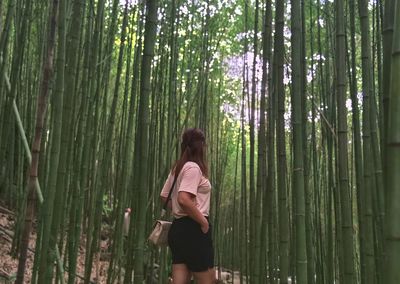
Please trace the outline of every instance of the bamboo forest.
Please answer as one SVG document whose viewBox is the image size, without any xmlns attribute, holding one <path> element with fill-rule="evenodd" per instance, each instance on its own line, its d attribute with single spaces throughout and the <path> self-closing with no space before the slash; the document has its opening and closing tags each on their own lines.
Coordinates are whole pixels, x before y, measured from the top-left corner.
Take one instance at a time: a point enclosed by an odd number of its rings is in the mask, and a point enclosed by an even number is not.
<svg viewBox="0 0 400 284">
<path fill-rule="evenodd" d="M 72 284 L 117 283 L 173 283 L 171 253 L 168 247 L 154 245 L 147 240 L 163 207 L 160 193 L 169 172 L 180 154 L 181 136 L 185 128 L 198 127 L 205 133 L 209 179 L 212 185 L 210 217 L 217 283 L 292 284 L 400 284 L 400 0 L 44 0 L 0 0 L 0 283 Z"/>
</svg>

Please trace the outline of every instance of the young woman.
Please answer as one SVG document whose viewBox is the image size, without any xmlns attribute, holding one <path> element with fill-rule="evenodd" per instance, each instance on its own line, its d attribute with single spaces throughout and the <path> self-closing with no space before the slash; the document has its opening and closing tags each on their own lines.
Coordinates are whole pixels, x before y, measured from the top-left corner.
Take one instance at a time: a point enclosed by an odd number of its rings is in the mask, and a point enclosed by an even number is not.
<svg viewBox="0 0 400 284">
<path fill-rule="evenodd" d="M 176 163 L 166 181 L 160 195 L 165 203 L 174 180 L 176 177 L 176 183 L 171 196 L 170 204 L 174 218 L 168 237 L 168 241 L 172 254 L 172 276 L 174 284 L 186 284 L 190 282 L 191 275 L 193 275 L 197 284 L 211 284 L 215 283 L 214 259 L 213 246 L 211 236 L 211 226 L 208 219 L 210 207 L 211 185 L 208 179 L 208 169 L 206 161 L 205 137 L 203 132 L 197 128 L 190 128 L 185 131 L 182 136 L 180 159 Z"/>
</svg>

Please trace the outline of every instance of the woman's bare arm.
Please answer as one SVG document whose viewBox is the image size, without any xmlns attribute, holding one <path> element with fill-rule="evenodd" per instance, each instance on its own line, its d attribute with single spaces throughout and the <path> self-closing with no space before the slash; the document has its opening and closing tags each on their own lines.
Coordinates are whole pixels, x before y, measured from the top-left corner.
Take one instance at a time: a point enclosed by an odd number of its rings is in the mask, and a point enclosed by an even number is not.
<svg viewBox="0 0 400 284">
<path fill-rule="evenodd" d="M 163 206 L 164 206 L 165 203 L 167 199 L 167 197 L 160 196 L 162 197 L 159 198 L 161 198 Z M 172 205 L 171 200 L 169 200 L 167 206 L 168 209 L 172 209 Z"/>
<path fill-rule="evenodd" d="M 198 223 L 199 223 L 203 232 L 203 233 L 207 233 L 209 228 L 209 225 L 207 219 L 202 214 L 196 206 L 195 201 L 195 196 L 187 192 L 182 191 L 178 193 L 178 202 L 179 204 L 185 212 L 190 217 Z"/>
</svg>

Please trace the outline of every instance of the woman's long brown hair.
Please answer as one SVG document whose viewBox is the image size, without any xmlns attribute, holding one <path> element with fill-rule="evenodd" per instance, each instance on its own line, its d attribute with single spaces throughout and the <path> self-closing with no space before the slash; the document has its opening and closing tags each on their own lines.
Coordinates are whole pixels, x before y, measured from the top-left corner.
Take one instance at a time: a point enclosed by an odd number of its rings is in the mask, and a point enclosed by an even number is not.
<svg viewBox="0 0 400 284">
<path fill-rule="evenodd" d="M 205 136 L 202 130 L 198 128 L 190 128 L 186 129 L 182 135 L 181 150 L 181 154 L 180 159 L 176 161 L 173 172 L 176 178 L 178 176 L 183 167 L 185 163 L 190 161 L 197 163 L 200 168 L 202 172 L 203 176 L 208 177 L 208 168 L 205 156 L 206 156 L 205 143 Z"/>
</svg>

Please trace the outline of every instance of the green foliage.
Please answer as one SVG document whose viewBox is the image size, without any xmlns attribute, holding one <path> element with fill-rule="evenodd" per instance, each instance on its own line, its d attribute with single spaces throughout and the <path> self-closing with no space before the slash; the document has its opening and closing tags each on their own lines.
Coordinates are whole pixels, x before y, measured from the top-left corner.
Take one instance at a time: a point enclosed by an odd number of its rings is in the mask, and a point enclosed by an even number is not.
<svg viewBox="0 0 400 284">
<path fill-rule="evenodd" d="M 28 141 L 32 141 L 35 131 L 38 94 L 49 91 L 49 97 L 41 144 L 38 184 L 46 189 L 44 199 L 49 210 L 38 216 L 45 229 L 38 229 L 38 259 L 47 252 L 47 247 L 40 248 L 40 242 L 60 241 L 62 257 L 69 266 L 69 284 L 74 283 L 81 237 L 86 241 L 85 282 L 89 283 L 94 256 L 99 252 L 98 241 L 102 219 L 107 219 L 113 229 L 108 284 L 122 275 L 120 267 L 135 267 L 125 255 L 137 255 L 135 269 L 144 275 L 135 276 L 148 282 L 154 262 L 163 264 L 158 271 L 161 283 L 168 275 L 168 252 L 147 247 L 144 240 L 160 207 L 158 195 L 167 174 L 179 153 L 179 136 L 185 127 L 199 126 L 205 129 L 208 141 L 208 152 L 213 188 L 212 217 L 215 221 L 216 258 L 218 265 L 238 269 L 245 275 L 258 273 L 251 265 L 254 257 L 247 252 L 269 254 L 262 262 L 272 272 L 279 271 L 279 265 L 287 265 L 290 275 L 298 275 L 308 262 L 308 271 L 315 269 L 316 278 L 308 277 L 308 283 L 343 282 L 344 264 L 340 247 L 344 242 L 340 230 L 346 230 L 348 250 L 352 250 L 355 259 L 345 259 L 355 265 L 355 283 L 365 282 L 367 278 L 376 283 L 382 279 L 384 193 L 382 178 L 387 172 L 385 150 L 389 103 L 388 99 L 391 64 L 391 28 L 395 7 L 381 15 L 382 2 L 372 3 L 361 2 L 365 16 L 359 16 L 352 1 L 345 1 L 343 20 L 346 46 L 345 62 L 337 70 L 335 1 L 303 0 L 304 11 L 296 11 L 297 23 L 292 27 L 291 2 L 279 2 L 284 6 L 282 42 L 275 46 L 277 30 L 277 1 L 272 1 L 272 10 L 266 10 L 267 1 L 259 1 L 255 89 L 252 85 L 256 0 L 159 0 L 152 31 L 146 28 L 146 1 L 128 1 L 124 24 L 125 1 L 77 0 L 67 1 L 65 64 L 57 61 L 63 59 L 60 36 L 57 32 L 53 65 L 58 67 L 45 90 L 40 89 L 48 43 L 50 1 L 0 1 L 0 152 L 0 196 L 19 212 L 25 212 L 27 172 L 28 165 L 15 121 L 12 106 L 15 100 Z M 265 137 L 261 137 L 259 113 L 261 104 L 262 59 L 269 57 L 264 89 L 267 103 Z M 135 215 L 128 248 L 121 234 L 124 210 L 128 207 L 141 214 Z M 257 224 L 266 246 L 254 252 L 254 231 L 253 209 L 260 204 L 262 215 Z M 257 161 L 261 138 L 266 140 L 265 152 L 269 159 L 264 172 L 256 174 L 260 166 L 249 160 L 253 155 Z M 275 56 L 282 51 L 283 81 L 278 88 Z M 291 262 L 281 264 L 280 245 L 287 238 Z M 270 22 L 272 34 L 268 42 L 271 50 L 262 49 L 265 29 Z M 269 181 L 256 193 L 250 187 L 256 179 Z M 305 27 L 301 35 L 297 33 L 296 50 L 291 39 L 294 28 Z M 150 32 L 155 49 L 144 50 L 146 37 Z M 250 139 L 251 112 L 255 113 L 255 137 Z M 277 134 L 277 110 L 283 122 L 283 133 Z M 343 222 L 344 214 L 353 216 L 353 228 Z M 284 139 L 281 149 L 286 151 L 285 161 L 278 153 L 278 144 Z M 281 109 L 272 100 L 278 94 L 283 97 Z M 62 111 L 56 108 L 61 93 L 65 102 Z M 343 96 L 339 108 L 336 101 L 339 87 Z M 25 216 L 19 216 L 17 227 L 23 227 Z M 342 143 L 347 128 L 347 153 Z M 343 101 L 347 109 L 347 117 L 343 118 Z M 49 254 L 49 264 L 54 263 L 54 256 Z M 364 188 L 368 189 L 368 199 L 364 199 Z M 58 79 L 66 80 L 63 90 Z M 142 259 L 146 264 L 146 274 L 141 266 Z M 302 220 L 304 212 L 307 218 L 305 228 Z M 54 203 L 48 193 L 56 193 Z M 389 1 L 384 7 L 391 7 L 395 1 Z M 277 227 L 286 224 L 282 234 Z M 308 244 L 306 257 L 304 253 L 304 243 Z M 361 154 L 361 145 L 369 146 Z M 242 259 L 232 259 L 237 252 Z M 339 174 L 343 170 L 349 179 Z M 17 231 L 15 240 L 22 238 Z M 300 92 L 306 95 L 298 100 Z M 378 20 L 383 19 L 384 28 Z"/>
</svg>

